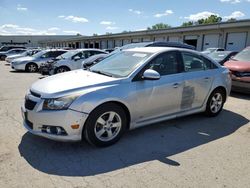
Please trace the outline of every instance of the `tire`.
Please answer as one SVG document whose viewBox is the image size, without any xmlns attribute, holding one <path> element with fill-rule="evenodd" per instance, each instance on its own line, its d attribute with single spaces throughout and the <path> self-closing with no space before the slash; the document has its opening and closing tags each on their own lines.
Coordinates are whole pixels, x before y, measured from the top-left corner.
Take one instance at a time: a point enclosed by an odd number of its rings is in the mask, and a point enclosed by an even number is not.
<svg viewBox="0 0 250 188">
<path fill-rule="evenodd" d="M 7 56 L 4 55 L 0 56 L 0 60 L 4 61 L 6 57 Z"/>
<path fill-rule="evenodd" d="M 121 137 L 125 131 L 126 130 L 127 122 L 127 118 L 123 108 L 118 105 L 112 103 L 108 103 L 96 108 L 93 112 L 91 112 L 85 124 L 84 130 L 83 133 L 86 140 L 91 144 L 98 147 L 106 147 L 111 145 L 117 142 Z"/>
<path fill-rule="evenodd" d="M 71 70 L 69 68 L 65 66 L 60 66 L 62 67 L 58 67 L 56 70 L 56 74 L 66 72 Z"/>
<path fill-rule="evenodd" d="M 221 89 L 217 88 L 219 89 L 215 89 L 210 95 L 207 102 L 205 114 L 210 117 L 214 117 L 218 115 L 222 110 L 225 102 L 226 97 L 225 92 Z"/>
<path fill-rule="evenodd" d="M 26 66 L 25 70 L 28 72 L 37 72 L 38 70 L 38 66 L 34 63 L 28 63 Z"/>
</svg>

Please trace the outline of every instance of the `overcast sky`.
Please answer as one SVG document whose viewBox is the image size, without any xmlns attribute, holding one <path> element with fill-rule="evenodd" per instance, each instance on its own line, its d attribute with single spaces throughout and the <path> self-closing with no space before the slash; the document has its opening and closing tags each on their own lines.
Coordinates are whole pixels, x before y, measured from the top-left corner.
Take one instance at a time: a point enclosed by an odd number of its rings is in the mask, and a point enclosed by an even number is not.
<svg viewBox="0 0 250 188">
<path fill-rule="evenodd" d="M 187 21 L 196 21 L 197 19 L 204 18 L 212 14 L 216 14 L 220 16 L 225 20 L 229 18 L 244 19 L 250 18 L 250 0 L 0 0 L 0 35 L 21 34 L 44 34 L 48 35 L 63 34 L 74 34 L 79 33 L 83 35 L 104 34 L 107 32 L 117 33 L 125 30 L 130 31 L 144 30 L 148 27 L 161 22 L 166 23 L 172 26 L 178 26 Z"/>
</svg>

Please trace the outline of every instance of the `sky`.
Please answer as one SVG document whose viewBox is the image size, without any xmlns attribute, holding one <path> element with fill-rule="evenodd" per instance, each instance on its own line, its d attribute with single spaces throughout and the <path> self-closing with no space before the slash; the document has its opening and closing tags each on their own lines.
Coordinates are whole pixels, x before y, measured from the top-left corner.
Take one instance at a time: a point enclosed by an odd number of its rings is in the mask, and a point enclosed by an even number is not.
<svg viewBox="0 0 250 188">
<path fill-rule="evenodd" d="M 166 23 L 173 27 L 180 26 L 183 22 L 192 21 L 207 17 L 212 14 L 215 14 L 222 17 L 224 21 L 230 18 L 243 19 L 250 19 L 250 0 L 0 0 L 0 35 L 74 35 L 78 33 L 82 35 L 93 35 L 94 33 L 99 35 L 107 33 L 117 33 L 125 31 L 135 31 L 144 30 L 148 27 L 158 23 Z"/>
</svg>

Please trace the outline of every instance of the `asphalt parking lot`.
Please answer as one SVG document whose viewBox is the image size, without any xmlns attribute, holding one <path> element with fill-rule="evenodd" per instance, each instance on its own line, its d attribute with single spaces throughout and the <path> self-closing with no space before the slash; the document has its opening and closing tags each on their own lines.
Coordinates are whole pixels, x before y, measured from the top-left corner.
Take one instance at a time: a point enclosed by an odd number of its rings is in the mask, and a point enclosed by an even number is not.
<svg viewBox="0 0 250 188">
<path fill-rule="evenodd" d="M 234 93 L 229 98 L 222 113 L 217 118 L 208 118 L 200 114 L 194 115 L 149 126 L 128 132 L 123 137 L 117 144 L 107 148 L 95 148 L 84 142 L 80 143 L 60 143 L 37 137 L 30 134 L 23 128 L 20 107 L 27 89 L 35 81 L 43 77 L 39 74 L 34 73 L 14 72 L 5 62 L 1 61 L 0 66 L 0 182 L 1 188 L 10 187 L 78 187 L 177 187 L 249 187 L 250 183 L 250 107 L 250 96 Z"/>
</svg>

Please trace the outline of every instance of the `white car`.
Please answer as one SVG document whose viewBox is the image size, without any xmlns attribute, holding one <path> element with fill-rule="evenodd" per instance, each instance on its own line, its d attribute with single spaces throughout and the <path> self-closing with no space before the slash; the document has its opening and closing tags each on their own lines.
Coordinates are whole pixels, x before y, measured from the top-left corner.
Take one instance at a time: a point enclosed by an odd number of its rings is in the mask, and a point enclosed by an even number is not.
<svg viewBox="0 0 250 188">
<path fill-rule="evenodd" d="M 74 70 L 83 68 L 82 67 L 82 62 L 83 60 L 88 58 L 91 56 L 99 54 L 108 54 L 105 51 L 97 49 L 78 49 L 76 50 L 70 51 L 60 56 L 58 61 L 53 65 L 53 69 L 50 72 L 50 74 L 55 74 L 59 73 Z"/>
<path fill-rule="evenodd" d="M 29 50 L 22 52 L 24 53 L 12 55 L 6 57 L 5 61 L 9 63 L 15 59 L 28 56 L 31 56 L 39 52 L 40 51 L 42 50 L 36 49 L 31 49 L 33 50 Z"/>
<path fill-rule="evenodd" d="M 67 50 L 59 49 L 55 49 L 53 50 L 43 50 L 37 53 L 32 56 L 28 56 L 19 58 L 16 59 L 11 62 L 11 68 L 15 70 L 23 70 L 29 72 L 37 72 L 39 69 L 41 64 L 53 59 L 67 52 Z"/>
</svg>

